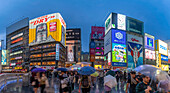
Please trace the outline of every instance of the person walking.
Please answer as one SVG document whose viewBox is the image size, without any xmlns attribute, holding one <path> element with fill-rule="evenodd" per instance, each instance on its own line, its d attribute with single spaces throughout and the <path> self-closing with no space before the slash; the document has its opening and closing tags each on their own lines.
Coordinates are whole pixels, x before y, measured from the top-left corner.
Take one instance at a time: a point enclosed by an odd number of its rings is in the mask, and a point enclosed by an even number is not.
<svg viewBox="0 0 170 93">
<path fill-rule="evenodd" d="M 73 79 L 74 81 L 74 75 L 72 71 L 69 76 L 70 88 L 70 92 L 74 90 L 74 84 Z"/>
<path fill-rule="evenodd" d="M 73 81 L 74 85 L 74 89 L 79 89 L 79 81 L 78 83 L 79 79 L 79 76 L 77 72 L 75 72 Z"/>
<path fill-rule="evenodd" d="M 42 76 L 39 81 L 40 83 L 41 93 L 44 93 L 44 88 L 45 90 L 47 80 L 48 80 L 45 74 L 46 73 L 42 73 Z"/>
<path fill-rule="evenodd" d="M 89 76 L 85 75 L 82 75 L 82 77 L 80 81 L 80 85 L 81 87 L 82 93 L 90 93 L 91 84 L 91 80 Z"/>
<path fill-rule="evenodd" d="M 154 91 L 153 90 L 149 85 L 150 77 L 148 76 L 143 75 L 143 81 L 136 86 L 136 93 L 153 93 Z"/>
<path fill-rule="evenodd" d="M 37 93 L 39 85 L 39 81 L 38 80 L 39 74 L 37 73 L 38 74 L 34 73 L 33 74 L 31 80 L 31 84 L 34 88 L 32 89 L 34 89 L 34 93 Z"/>
<path fill-rule="evenodd" d="M 59 75 L 60 83 L 60 93 L 68 93 L 69 91 L 68 87 L 69 79 L 65 73 L 66 72 L 61 72 L 60 77 Z"/>
<path fill-rule="evenodd" d="M 120 84 L 119 85 L 120 75 L 119 71 L 116 71 L 116 75 L 115 75 L 117 82 L 117 92 L 119 92 L 119 86 Z"/>
<path fill-rule="evenodd" d="M 130 79 L 129 77 L 127 82 L 126 89 L 126 93 L 128 93 L 128 88 L 130 84 L 129 93 L 136 93 L 136 89 L 135 91 L 137 83 L 135 76 L 136 78 L 136 72 L 135 71 L 131 71 L 130 74 Z M 137 93 L 138 93 L 138 92 L 137 91 Z"/>
</svg>

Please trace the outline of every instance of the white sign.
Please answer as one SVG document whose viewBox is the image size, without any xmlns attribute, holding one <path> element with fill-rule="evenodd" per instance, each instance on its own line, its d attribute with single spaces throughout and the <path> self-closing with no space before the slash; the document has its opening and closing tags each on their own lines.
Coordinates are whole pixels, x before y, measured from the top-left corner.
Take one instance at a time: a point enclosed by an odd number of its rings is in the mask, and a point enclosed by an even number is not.
<svg viewBox="0 0 170 93">
<path fill-rule="evenodd" d="M 119 14 L 118 13 L 117 18 L 118 29 L 122 30 L 126 30 L 126 16 L 121 14 Z"/>
<path fill-rule="evenodd" d="M 21 33 L 16 35 L 12 37 L 11 36 L 11 40 L 12 40 L 23 35 L 23 33 Z"/>
<path fill-rule="evenodd" d="M 112 63 L 111 62 L 111 52 L 109 52 L 108 55 L 108 64 Z"/>
<path fill-rule="evenodd" d="M 130 42 L 143 45 L 143 41 L 142 37 L 134 36 L 136 35 L 127 34 L 127 41 Z"/>
<path fill-rule="evenodd" d="M 112 28 L 112 12 L 106 20 L 105 23 L 105 36 L 108 32 L 111 28 Z"/>
<path fill-rule="evenodd" d="M 167 43 L 164 42 L 160 40 L 158 41 L 159 45 L 159 53 L 167 56 L 168 54 L 168 48 L 166 47 L 168 47 Z"/>
<path fill-rule="evenodd" d="M 110 50 L 111 52 L 111 31 L 112 33 L 111 29 L 106 36 L 104 38 L 104 54 L 107 54 Z"/>
<path fill-rule="evenodd" d="M 170 50 L 168 50 L 168 59 L 170 59 Z"/>
</svg>

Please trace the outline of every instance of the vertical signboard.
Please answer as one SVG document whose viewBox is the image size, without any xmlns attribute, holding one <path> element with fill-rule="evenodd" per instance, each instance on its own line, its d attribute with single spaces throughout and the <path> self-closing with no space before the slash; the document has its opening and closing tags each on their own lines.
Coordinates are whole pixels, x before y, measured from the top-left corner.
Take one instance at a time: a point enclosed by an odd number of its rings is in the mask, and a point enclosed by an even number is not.
<svg viewBox="0 0 170 93">
<path fill-rule="evenodd" d="M 69 45 L 67 49 L 67 54 L 68 52 L 67 59 L 69 62 L 73 62 L 75 60 L 74 55 L 75 57 L 74 53 L 75 51 L 74 50 L 74 46 L 70 45 Z"/>
<path fill-rule="evenodd" d="M 7 65 L 6 56 L 6 50 L 2 50 L 2 54 L 1 59 L 2 57 L 1 61 L 1 65 Z"/>
<path fill-rule="evenodd" d="M 128 43 L 127 47 L 128 49 L 128 67 L 130 68 L 134 68 L 140 65 L 143 65 L 143 41 L 142 37 L 134 36 L 136 35 L 127 34 L 128 41 L 127 39 Z"/>
<path fill-rule="evenodd" d="M 111 65 L 111 52 L 109 52 L 108 55 L 108 65 Z"/>
<path fill-rule="evenodd" d="M 106 20 L 105 23 L 105 36 L 108 32 L 111 28 L 112 28 L 112 12 Z M 114 27 L 115 29 L 115 24 Z"/>
<path fill-rule="evenodd" d="M 112 43 L 114 43 L 125 44 L 126 46 L 126 32 L 120 30 L 116 30 L 112 29 Z"/>
<path fill-rule="evenodd" d="M 113 31 L 110 30 L 106 36 L 104 38 L 104 54 L 107 54 L 110 50 L 111 52 L 111 43 L 112 45 L 111 39 L 112 35 L 111 32 Z"/>
<path fill-rule="evenodd" d="M 117 14 L 117 29 L 124 30 L 126 30 L 126 16 L 121 14 Z"/>
<path fill-rule="evenodd" d="M 59 44 L 56 44 L 56 60 L 59 60 L 59 52 L 60 48 Z"/>
</svg>

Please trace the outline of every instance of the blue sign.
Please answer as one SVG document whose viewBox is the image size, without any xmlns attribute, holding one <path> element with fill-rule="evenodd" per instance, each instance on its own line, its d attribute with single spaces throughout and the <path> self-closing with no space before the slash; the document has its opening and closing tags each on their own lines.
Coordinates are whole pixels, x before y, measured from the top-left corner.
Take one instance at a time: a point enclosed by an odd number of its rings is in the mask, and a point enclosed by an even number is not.
<svg viewBox="0 0 170 93">
<path fill-rule="evenodd" d="M 168 56 L 162 55 L 161 56 L 161 61 L 167 61 L 168 63 Z"/>
<path fill-rule="evenodd" d="M 2 56 L 1 65 L 6 65 L 7 61 L 6 60 L 6 50 L 2 50 Z"/>
<path fill-rule="evenodd" d="M 112 29 L 112 43 L 126 44 L 126 32 L 119 30 Z"/>
<path fill-rule="evenodd" d="M 90 46 L 90 48 L 95 48 L 95 42 L 93 41 L 91 41 Z"/>
<path fill-rule="evenodd" d="M 145 36 L 145 48 L 149 49 L 154 50 L 154 39 L 152 38 L 148 38 L 150 37 Z"/>
<path fill-rule="evenodd" d="M 58 44 L 56 44 L 56 60 L 59 60 L 59 55 L 60 45 Z"/>
</svg>

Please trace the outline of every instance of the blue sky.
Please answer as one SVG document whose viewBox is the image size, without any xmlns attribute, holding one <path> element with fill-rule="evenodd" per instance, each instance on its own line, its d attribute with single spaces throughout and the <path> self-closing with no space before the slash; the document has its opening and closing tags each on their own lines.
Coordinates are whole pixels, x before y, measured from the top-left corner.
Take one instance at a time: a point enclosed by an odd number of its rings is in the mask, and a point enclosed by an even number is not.
<svg viewBox="0 0 170 93">
<path fill-rule="evenodd" d="M 67 25 L 67 28 L 81 28 L 82 34 L 82 50 L 85 51 L 89 51 L 88 44 L 89 46 L 89 37 L 91 26 L 104 26 L 104 22 L 109 13 L 113 12 L 122 14 L 135 18 L 144 22 L 144 31 L 150 34 L 155 36 L 157 40 L 158 39 L 166 40 L 170 39 L 170 8 L 169 3 L 170 5 L 170 0 L 1 0 L 0 3 L 0 39 L 5 39 L 6 37 L 6 27 L 20 19 L 25 18 L 23 17 L 28 17 L 31 19 L 44 15 L 57 12 L 61 13 Z"/>
</svg>

